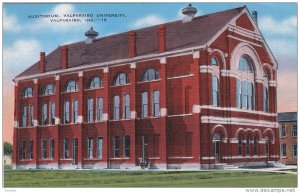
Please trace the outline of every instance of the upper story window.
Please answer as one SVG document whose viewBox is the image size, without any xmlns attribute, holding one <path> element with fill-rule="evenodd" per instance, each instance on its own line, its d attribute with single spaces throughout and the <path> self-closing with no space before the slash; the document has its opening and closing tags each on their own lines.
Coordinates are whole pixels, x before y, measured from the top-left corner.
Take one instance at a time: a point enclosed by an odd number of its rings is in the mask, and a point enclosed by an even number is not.
<svg viewBox="0 0 300 193">
<path fill-rule="evenodd" d="M 103 83 L 101 78 L 97 76 L 95 76 L 91 78 L 89 82 L 89 87 L 90 89 L 99 88 L 103 86 Z"/>
<path fill-rule="evenodd" d="M 124 73 L 119 73 L 115 78 L 115 84 L 116 86 L 121 85 L 123 85 L 128 84 L 129 80 L 128 82 L 128 78 L 126 74 Z"/>
<path fill-rule="evenodd" d="M 53 84 L 48 84 L 44 87 L 43 91 L 43 95 L 46 95 L 44 96 L 49 95 L 53 95 L 55 91 L 55 88 Z"/>
<path fill-rule="evenodd" d="M 264 86 L 263 89 L 263 110 L 264 112 L 268 112 L 269 110 L 269 104 L 268 106 L 269 102 L 268 95 L 268 91 L 266 86 Z"/>
<path fill-rule="evenodd" d="M 26 98 L 34 96 L 33 95 L 33 91 L 32 87 L 27 87 L 23 89 L 22 96 Z"/>
<path fill-rule="evenodd" d="M 281 137 L 285 137 L 286 135 L 285 123 L 281 123 L 280 126 L 280 135 Z"/>
<path fill-rule="evenodd" d="M 253 70 L 251 62 L 244 56 L 242 56 L 239 61 L 238 68 L 239 70 L 247 72 L 253 72 Z"/>
<path fill-rule="evenodd" d="M 78 90 L 78 86 L 77 82 L 73 80 L 70 80 L 66 83 L 65 88 L 65 92 L 70 92 L 77 91 Z"/>
<path fill-rule="evenodd" d="M 219 64 L 218 59 L 216 57 L 212 57 L 214 58 L 211 58 L 211 64 L 214 65 L 218 66 Z"/>
<path fill-rule="evenodd" d="M 292 129 L 292 135 L 293 137 L 297 137 L 297 123 L 294 123 Z"/>
<path fill-rule="evenodd" d="M 218 106 L 219 104 L 218 105 L 219 91 L 218 78 L 217 76 L 213 76 L 212 79 L 212 100 L 213 106 Z"/>
<path fill-rule="evenodd" d="M 160 91 L 156 91 L 158 90 L 154 91 L 153 92 L 153 102 L 152 107 L 153 117 L 158 117 L 160 114 L 160 101 L 159 103 L 160 98 L 159 100 L 160 95 Z"/>
<path fill-rule="evenodd" d="M 146 70 L 145 70 L 142 77 L 142 81 L 147 81 L 158 80 L 160 78 L 159 75 L 158 71 L 156 69 L 150 68 Z"/>
</svg>

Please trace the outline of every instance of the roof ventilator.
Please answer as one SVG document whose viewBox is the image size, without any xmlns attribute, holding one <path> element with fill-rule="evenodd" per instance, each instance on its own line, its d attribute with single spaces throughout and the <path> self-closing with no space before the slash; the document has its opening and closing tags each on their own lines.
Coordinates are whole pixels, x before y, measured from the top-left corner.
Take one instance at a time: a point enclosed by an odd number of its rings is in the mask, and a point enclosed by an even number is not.
<svg viewBox="0 0 300 193">
<path fill-rule="evenodd" d="M 196 15 L 197 11 L 198 10 L 194 7 L 192 7 L 192 4 L 189 4 L 189 6 L 183 9 L 182 10 L 182 14 L 185 15 L 185 16 L 182 21 L 184 23 L 191 22 L 195 15 Z"/>
<path fill-rule="evenodd" d="M 85 31 L 85 36 L 87 36 L 87 38 L 85 42 L 87 44 L 91 44 L 95 38 L 100 34 L 92 29 L 94 28 L 92 26 L 91 29 L 86 32 Z"/>
</svg>

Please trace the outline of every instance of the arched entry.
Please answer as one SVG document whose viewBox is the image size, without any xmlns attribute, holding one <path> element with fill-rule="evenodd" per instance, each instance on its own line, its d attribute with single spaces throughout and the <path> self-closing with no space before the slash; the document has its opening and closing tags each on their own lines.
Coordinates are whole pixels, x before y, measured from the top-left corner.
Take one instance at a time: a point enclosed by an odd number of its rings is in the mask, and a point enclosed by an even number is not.
<svg viewBox="0 0 300 193">
<path fill-rule="evenodd" d="M 221 135 L 219 133 L 215 133 L 213 137 L 214 151 L 214 155 L 215 163 L 220 163 L 221 159 L 221 143 L 222 143 L 221 139 Z"/>
</svg>

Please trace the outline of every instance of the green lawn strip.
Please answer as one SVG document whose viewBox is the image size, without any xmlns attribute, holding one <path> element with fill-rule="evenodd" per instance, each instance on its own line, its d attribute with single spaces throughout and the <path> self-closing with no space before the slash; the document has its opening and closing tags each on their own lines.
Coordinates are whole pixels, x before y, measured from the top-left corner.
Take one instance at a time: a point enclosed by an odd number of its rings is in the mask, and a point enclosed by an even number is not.
<svg viewBox="0 0 300 193">
<path fill-rule="evenodd" d="M 117 171 L 106 172 L 100 171 L 11 171 L 5 172 L 4 181 L 5 187 L 296 187 L 297 176 L 292 174 L 271 173 L 261 172 L 214 171 L 206 172 L 157 172 L 125 171 L 127 172 Z"/>
</svg>

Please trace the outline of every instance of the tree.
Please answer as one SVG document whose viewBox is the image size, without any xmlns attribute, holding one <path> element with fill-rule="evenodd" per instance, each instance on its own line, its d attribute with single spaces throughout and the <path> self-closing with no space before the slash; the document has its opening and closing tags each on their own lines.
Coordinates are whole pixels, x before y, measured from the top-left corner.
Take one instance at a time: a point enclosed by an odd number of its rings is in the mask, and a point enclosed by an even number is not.
<svg viewBox="0 0 300 193">
<path fill-rule="evenodd" d="M 9 143 L 9 142 L 5 142 L 3 143 L 4 151 L 4 155 L 11 155 L 12 153 L 12 144 Z"/>
</svg>

